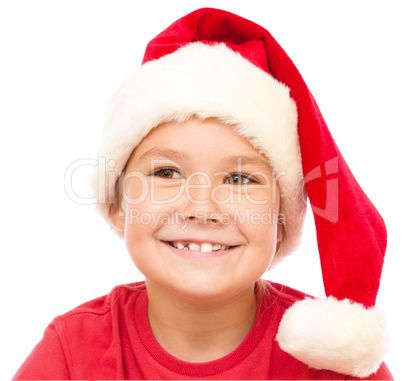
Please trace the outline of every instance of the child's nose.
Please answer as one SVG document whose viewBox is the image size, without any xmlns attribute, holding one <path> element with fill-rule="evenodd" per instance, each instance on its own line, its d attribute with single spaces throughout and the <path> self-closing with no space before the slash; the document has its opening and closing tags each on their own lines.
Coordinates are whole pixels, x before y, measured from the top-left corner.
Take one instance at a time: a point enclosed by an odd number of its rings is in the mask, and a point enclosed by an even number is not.
<svg viewBox="0 0 402 381">
<path fill-rule="evenodd" d="M 206 205 L 213 201 L 211 199 L 212 183 L 209 176 L 204 173 L 200 173 L 193 176 L 189 177 L 186 182 L 185 191 L 185 196 L 188 200 L 190 202 L 196 205 L 201 206 Z"/>
<path fill-rule="evenodd" d="M 222 212 L 219 203 L 215 199 L 212 184 L 210 180 L 206 180 L 205 176 L 199 176 L 192 178 L 192 181 L 187 181 L 185 189 L 182 198 L 182 203 L 179 210 L 192 219 L 196 219 L 207 223 L 208 221 L 214 223 L 219 223 Z"/>
</svg>

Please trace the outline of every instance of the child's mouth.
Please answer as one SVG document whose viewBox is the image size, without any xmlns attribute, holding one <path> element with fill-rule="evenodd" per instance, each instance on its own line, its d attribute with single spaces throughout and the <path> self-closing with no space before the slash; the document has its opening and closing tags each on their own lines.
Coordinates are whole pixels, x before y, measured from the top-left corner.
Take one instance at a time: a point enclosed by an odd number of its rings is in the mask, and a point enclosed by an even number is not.
<svg viewBox="0 0 402 381">
<path fill-rule="evenodd" d="M 208 242 L 200 243 L 185 242 L 175 241 L 170 241 L 172 242 L 168 242 L 170 246 L 180 250 L 186 250 L 197 251 L 205 253 L 220 251 L 228 250 L 234 247 L 235 246 L 231 246 L 220 244 L 213 244 Z"/>
</svg>

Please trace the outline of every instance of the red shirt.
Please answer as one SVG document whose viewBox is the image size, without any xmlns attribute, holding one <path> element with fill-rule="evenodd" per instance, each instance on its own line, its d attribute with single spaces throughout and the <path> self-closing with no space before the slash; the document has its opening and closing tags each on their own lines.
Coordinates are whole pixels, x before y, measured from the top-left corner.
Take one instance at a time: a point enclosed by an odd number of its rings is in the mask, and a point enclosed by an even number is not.
<svg viewBox="0 0 402 381">
<path fill-rule="evenodd" d="M 17 380 L 32 379 L 72 379 L 211 379 L 321 379 L 341 380 L 354 378 L 329 371 L 312 369 L 281 350 L 275 340 L 277 329 L 284 311 L 296 301 L 303 299 L 306 295 L 296 290 L 267 281 L 269 291 L 259 304 L 255 321 L 246 339 L 231 353 L 220 359 L 204 363 L 190 363 L 179 360 L 166 352 L 158 343 L 152 334 L 147 315 L 148 296 L 144 282 L 115 287 L 108 295 L 84 304 L 61 316 L 55 318 L 47 328 L 42 339 L 29 356 L 13 378 Z M 384 363 L 377 372 L 367 379 L 390 380 L 393 378 Z"/>
</svg>

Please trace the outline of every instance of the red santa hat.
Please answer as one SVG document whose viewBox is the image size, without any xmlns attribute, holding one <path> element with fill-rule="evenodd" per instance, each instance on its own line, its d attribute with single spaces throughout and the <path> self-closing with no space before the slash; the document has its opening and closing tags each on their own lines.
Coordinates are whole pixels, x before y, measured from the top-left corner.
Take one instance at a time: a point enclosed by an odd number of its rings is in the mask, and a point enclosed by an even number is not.
<svg viewBox="0 0 402 381">
<path fill-rule="evenodd" d="M 287 310 L 281 322 L 276 338 L 283 350 L 313 368 L 330 370 L 363 378 L 377 370 L 388 347 L 388 339 L 384 315 L 374 307 L 379 286 L 386 245 L 386 231 L 382 218 L 359 186 L 338 149 L 312 96 L 296 67 L 268 31 L 253 22 L 222 10 L 204 8 L 193 12 L 178 20 L 151 41 L 147 46 L 142 67 L 124 82 L 112 98 L 107 110 L 103 142 L 98 154 L 106 159 L 92 181 L 98 197 L 98 209 L 110 221 L 109 209 L 115 198 L 115 183 L 133 150 L 154 127 L 169 121 L 184 121 L 193 116 L 204 118 L 214 117 L 233 126 L 236 131 L 267 157 L 276 175 L 281 194 L 281 212 L 284 216 L 284 237 L 274 261 L 279 261 L 294 250 L 300 238 L 306 208 L 305 193 L 308 197 L 314 213 L 323 278 L 327 299 L 306 299 L 295 304 Z M 103 170 L 108 176 L 98 176 Z"/>
</svg>

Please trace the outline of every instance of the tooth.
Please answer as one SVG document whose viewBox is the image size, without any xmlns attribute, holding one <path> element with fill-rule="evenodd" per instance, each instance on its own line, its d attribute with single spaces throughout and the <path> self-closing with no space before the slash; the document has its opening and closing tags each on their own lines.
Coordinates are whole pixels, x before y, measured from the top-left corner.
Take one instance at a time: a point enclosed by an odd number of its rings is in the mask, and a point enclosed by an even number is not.
<svg viewBox="0 0 402 381">
<path fill-rule="evenodd" d="M 222 250 L 226 250 L 230 248 L 230 246 L 223 245 L 219 244 L 213 244 L 206 242 L 201 244 L 201 245 L 194 243 L 187 244 L 186 246 L 181 242 L 171 242 L 172 245 L 176 248 L 180 250 L 191 250 L 195 251 L 208 252 Z"/>
<path fill-rule="evenodd" d="M 200 251 L 201 247 L 197 244 L 193 243 L 190 243 L 189 246 L 189 250 L 198 251 Z"/>
<path fill-rule="evenodd" d="M 201 248 L 201 252 L 212 252 L 212 244 L 210 243 L 202 243 Z"/>
</svg>

